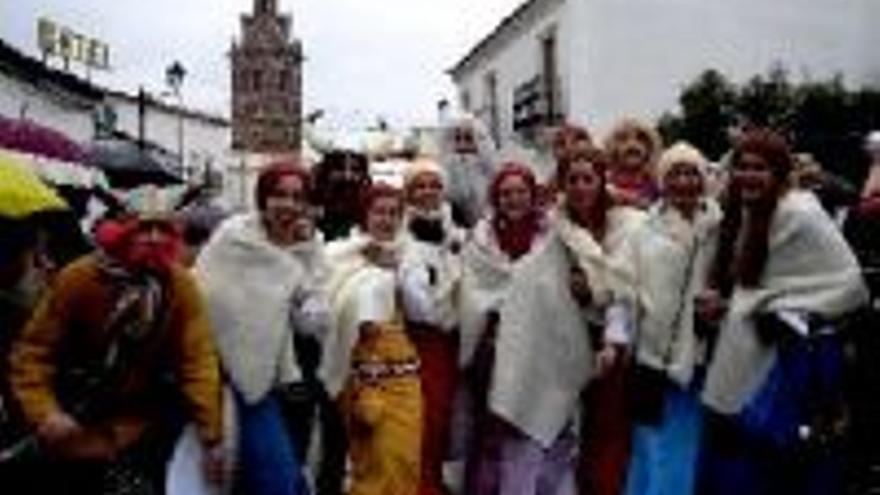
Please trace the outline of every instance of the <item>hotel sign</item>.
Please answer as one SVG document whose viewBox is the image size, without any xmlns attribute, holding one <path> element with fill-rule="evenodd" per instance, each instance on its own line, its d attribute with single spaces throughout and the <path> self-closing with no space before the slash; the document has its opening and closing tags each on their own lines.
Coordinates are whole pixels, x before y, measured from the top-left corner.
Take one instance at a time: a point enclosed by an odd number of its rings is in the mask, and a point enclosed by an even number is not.
<svg viewBox="0 0 880 495">
<path fill-rule="evenodd" d="M 66 64 L 70 61 L 81 63 L 90 68 L 108 70 L 110 65 L 110 53 L 109 46 L 101 41 L 76 32 L 69 28 L 58 24 L 48 18 L 39 18 L 37 26 L 38 45 L 44 56 L 60 57 Z"/>
</svg>

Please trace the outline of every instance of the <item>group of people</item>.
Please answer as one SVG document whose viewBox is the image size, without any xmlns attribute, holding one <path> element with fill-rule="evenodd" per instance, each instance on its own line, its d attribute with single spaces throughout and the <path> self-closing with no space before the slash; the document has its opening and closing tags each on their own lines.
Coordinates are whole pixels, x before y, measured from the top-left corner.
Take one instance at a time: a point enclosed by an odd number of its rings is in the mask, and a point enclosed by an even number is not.
<svg viewBox="0 0 880 495">
<path fill-rule="evenodd" d="M 24 318 L 19 304 L 2 387 L 7 424 L 22 423 L 35 453 L 0 460 L 4 486 L 29 486 L 28 493 L 161 493 L 180 475 L 180 431 L 192 434 L 201 477 L 210 485 L 249 495 L 441 495 L 457 490 L 468 495 L 836 494 L 844 491 L 854 429 L 876 435 L 869 398 L 851 393 L 851 368 L 874 369 L 864 310 L 870 298 L 861 265 L 876 257 L 876 236 L 854 254 L 840 226 L 796 179 L 796 157 L 781 134 L 753 128 L 733 142 L 729 168 L 721 175 L 696 147 L 680 141 L 664 149 L 653 128 L 627 119 L 599 146 L 585 129 L 564 125 L 553 138 L 554 170 L 549 181 L 530 163 L 505 160 L 468 171 L 474 160 L 414 159 L 404 172 L 402 188 L 371 182 L 363 154 L 333 150 L 311 171 L 291 161 L 274 163 L 261 171 L 255 189 L 255 211 L 229 217 L 181 264 L 181 229 L 155 188 L 132 196 L 127 214 L 96 225 L 95 251 L 61 269 Z M 10 300 L 34 268 L 23 244 L 14 273 L 4 269 L 4 301 Z M 851 217 L 877 223 L 880 188 L 867 188 Z M 464 126 L 452 136 L 461 154 L 476 153 L 474 130 Z M 880 171 L 880 139 L 868 142 Z"/>
</svg>

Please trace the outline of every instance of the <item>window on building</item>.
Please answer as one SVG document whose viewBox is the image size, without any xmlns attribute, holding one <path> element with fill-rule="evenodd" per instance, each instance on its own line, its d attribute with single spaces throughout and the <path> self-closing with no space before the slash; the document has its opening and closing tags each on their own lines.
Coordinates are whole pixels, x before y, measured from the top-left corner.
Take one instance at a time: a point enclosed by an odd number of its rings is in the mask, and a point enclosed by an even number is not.
<svg viewBox="0 0 880 495">
<path fill-rule="evenodd" d="M 484 81 L 485 88 L 486 106 L 489 122 L 489 129 L 492 137 L 495 143 L 500 143 L 500 120 L 498 100 L 498 80 L 497 75 L 494 71 L 486 74 Z"/>
<path fill-rule="evenodd" d="M 561 119 L 561 112 L 558 87 L 559 81 L 557 54 L 557 38 L 555 30 L 552 30 L 541 38 L 541 57 L 542 79 L 546 124 L 554 124 Z"/>
<path fill-rule="evenodd" d="M 259 69 L 255 69 L 252 73 L 252 89 L 255 91 L 260 91 L 262 88 L 263 71 Z"/>
<path fill-rule="evenodd" d="M 460 96 L 462 109 L 466 112 L 471 112 L 471 99 L 469 91 L 463 89 Z"/>
<path fill-rule="evenodd" d="M 278 88 L 280 92 L 287 92 L 290 87 L 290 74 L 288 70 L 284 69 L 279 72 Z"/>
</svg>

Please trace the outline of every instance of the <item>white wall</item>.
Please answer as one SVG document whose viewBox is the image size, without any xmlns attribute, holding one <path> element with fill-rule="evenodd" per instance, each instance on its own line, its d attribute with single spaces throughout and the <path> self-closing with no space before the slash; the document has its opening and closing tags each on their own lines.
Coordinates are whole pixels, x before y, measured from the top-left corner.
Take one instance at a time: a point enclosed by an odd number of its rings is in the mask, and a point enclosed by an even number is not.
<svg viewBox="0 0 880 495">
<path fill-rule="evenodd" d="M 574 64 L 572 110 L 596 130 L 604 131 L 620 116 L 629 115 L 653 119 L 666 110 L 675 110 L 680 89 L 706 68 L 716 68 L 737 82 L 766 71 L 777 62 L 783 64 L 794 77 L 826 78 L 840 72 L 848 84 L 880 83 L 880 59 L 875 48 L 880 41 L 879 29 L 868 25 L 872 15 L 875 25 L 880 14 L 880 2 L 874 0 L 616 0 L 575 0 L 572 18 L 579 27 L 572 54 L 580 63 Z"/>
<path fill-rule="evenodd" d="M 479 110 L 488 111 L 489 96 L 486 89 L 485 78 L 488 73 L 495 71 L 497 79 L 497 99 L 501 139 L 506 142 L 513 133 L 513 106 L 514 88 L 542 73 L 540 39 L 550 30 L 555 28 L 557 40 L 558 52 L 557 57 L 560 74 L 566 75 L 572 73 L 569 68 L 570 58 L 564 54 L 567 52 L 566 41 L 570 36 L 565 32 L 569 28 L 564 14 L 566 4 L 562 3 L 555 6 L 536 22 L 526 28 L 515 38 L 489 59 L 480 60 L 473 71 L 463 78 L 458 86 L 460 91 L 466 90 L 470 93 L 471 108 L 485 123 L 488 129 L 490 121 L 488 113 L 478 113 Z M 567 100 L 569 93 L 569 83 L 564 77 L 562 83 L 563 103 Z"/>
<path fill-rule="evenodd" d="M 228 124 L 214 122 L 187 116 L 182 119 L 183 133 L 183 145 L 185 165 L 200 170 L 206 160 L 210 160 L 215 168 L 229 159 L 229 152 L 231 145 L 231 128 Z M 179 131 L 180 119 L 178 114 L 159 107 L 148 106 L 145 113 L 145 138 L 177 155 L 179 147 Z M 117 116 L 117 129 L 137 137 L 139 130 L 137 101 L 112 95 L 108 99 L 108 103 L 115 109 Z"/>
<path fill-rule="evenodd" d="M 26 107 L 25 116 L 35 122 L 56 129 L 74 140 L 83 142 L 91 140 L 94 133 L 90 108 L 82 104 L 77 104 L 75 99 L 58 95 L 53 95 L 30 84 L 11 78 L 6 73 L 0 73 L 0 114 L 10 118 L 19 118 L 23 107 Z"/>
</svg>

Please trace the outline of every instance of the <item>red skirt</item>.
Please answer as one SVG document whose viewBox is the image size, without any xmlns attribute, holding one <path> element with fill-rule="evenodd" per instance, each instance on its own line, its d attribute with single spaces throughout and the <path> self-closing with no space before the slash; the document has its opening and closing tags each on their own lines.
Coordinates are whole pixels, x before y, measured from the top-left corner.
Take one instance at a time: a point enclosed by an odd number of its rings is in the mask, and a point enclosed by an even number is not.
<svg viewBox="0 0 880 495">
<path fill-rule="evenodd" d="M 443 464 L 446 459 L 449 445 L 451 421 L 458 378 L 458 337 L 456 332 L 445 332 L 434 328 L 417 325 L 407 325 L 411 332 L 411 339 L 415 345 L 421 361 L 421 382 L 423 394 L 424 416 L 424 425 L 422 441 L 422 475 L 420 495 L 438 495 L 448 493 L 443 484 Z"/>
<path fill-rule="evenodd" d="M 630 455 L 632 422 L 630 417 L 628 387 L 628 364 L 624 360 L 590 385 L 584 397 L 584 430 L 582 436 L 581 460 L 579 468 L 579 490 L 582 495 L 617 495 L 622 492 L 628 467 Z"/>
</svg>

